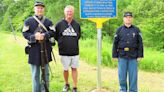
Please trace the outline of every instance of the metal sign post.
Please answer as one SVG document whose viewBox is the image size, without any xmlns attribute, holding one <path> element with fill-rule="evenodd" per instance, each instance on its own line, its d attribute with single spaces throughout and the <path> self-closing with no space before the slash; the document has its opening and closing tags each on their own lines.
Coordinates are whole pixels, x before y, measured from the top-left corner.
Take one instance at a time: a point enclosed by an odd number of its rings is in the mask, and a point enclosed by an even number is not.
<svg viewBox="0 0 164 92">
<path fill-rule="evenodd" d="M 97 64 L 97 89 L 100 90 L 101 88 L 101 52 L 102 44 L 101 37 L 102 33 L 101 32 L 101 28 L 98 28 L 97 31 L 97 47 L 98 45 L 97 52 L 97 61 L 98 59 Z"/>
<path fill-rule="evenodd" d="M 82 19 L 86 19 L 91 20 L 91 21 L 96 23 L 97 33 L 97 89 L 91 92 L 101 92 L 101 64 L 101 57 L 102 41 L 102 34 L 101 30 L 102 28 L 102 24 L 106 21 L 112 18 L 116 18 L 117 12 L 117 0 L 80 0 L 80 18 Z"/>
</svg>

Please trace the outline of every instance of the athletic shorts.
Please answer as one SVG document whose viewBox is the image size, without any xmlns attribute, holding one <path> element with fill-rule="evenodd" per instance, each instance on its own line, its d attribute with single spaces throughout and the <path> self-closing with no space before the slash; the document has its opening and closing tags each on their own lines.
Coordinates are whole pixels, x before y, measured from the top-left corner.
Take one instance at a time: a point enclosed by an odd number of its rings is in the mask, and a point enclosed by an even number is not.
<svg viewBox="0 0 164 92">
<path fill-rule="evenodd" d="M 61 62 L 63 66 L 64 70 L 68 70 L 71 65 L 71 68 L 78 68 L 79 64 L 79 55 L 75 55 L 77 56 L 61 56 Z"/>
</svg>

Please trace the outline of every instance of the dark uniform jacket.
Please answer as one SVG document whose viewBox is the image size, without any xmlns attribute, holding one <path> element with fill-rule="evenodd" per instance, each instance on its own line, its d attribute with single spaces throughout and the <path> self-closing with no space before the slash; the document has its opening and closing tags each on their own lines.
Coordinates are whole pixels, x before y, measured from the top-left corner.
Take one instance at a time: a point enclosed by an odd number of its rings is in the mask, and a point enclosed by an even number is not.
<svg viewBox="0 0 164 92">
<path fill-rule="evenodd" d="M 41 65 L 41 46 L 39 42 L 40 41 L 35 40 L 35 36 L 34 35 L 38 30 L 35 29 L 38 28 L 38 24 L 39 24 L 33 17 L 29 17 L 29 18 L 25 20 L 24 24 L 23 33 L 24 38 L 28 40 L 28 42 L 31 46 L 29 53 L 29 57 L 28 62 L 29 64 L 40 65 Z M 50 62 L 52 60 L 51 55 L 52 48 L 49 40 L 48 39 L 53 36 L 54 36 L 53 24 L 52 23 L 49 19 L 45 18 L 44 23 L 43 23 L 47 29 L 48 30 L 47 32 L 42 28 L 41 28 L 43 32 L 44 34 L 45 32 L 46 46 L 47 54 L 48 62 L 44 62 L 46 63 Z M 42 19 L 43 18 L 39 19 L 42 20 Z"/>
<path fill-rule="evenodd" d="M 122 26 L 118 28 L 114 38 L 113 46 L 112 55 L 113 58 L 119 58 L 117 57 L 128 58 L 134 58 L 143 57 L 143 49 L 142 36 L 140 31 L 139 28 L 135 27 L 137 26 L 131 25 L 128 29 L 127 27 L 123 25 L 124 26 Z"/>
<path fill-rule="evenodd" d="M 81 29 L 79 24 L 74 20 L 73 19 L 69 26 L 68 22 L 64 19 L 62 20 L 56 24 L 56 28 L 55 26 L 56 31 L 55 35 L 57 42 L 58 40 L 59 53 L 60 55 L 67 56 L 71 56 L 78 55 L 79 53 L 79 40 L 81 32 Z"/>
</svg>

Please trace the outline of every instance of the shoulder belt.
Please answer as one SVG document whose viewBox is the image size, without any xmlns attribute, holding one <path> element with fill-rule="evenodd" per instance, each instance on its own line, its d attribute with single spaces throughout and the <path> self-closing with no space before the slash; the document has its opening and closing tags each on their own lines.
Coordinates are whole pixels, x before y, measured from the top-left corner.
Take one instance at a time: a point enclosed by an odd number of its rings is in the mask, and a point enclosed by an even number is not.
<svg viewBox="0 0 164 92">
<path fill-rule="evenodd" d="M 46 31 L 48 31 L 44 24 L 35 16 L 32 17 L 39 23 L 39 25 Z M 44 17 L 43 18 L 44 20 Z"/>
</svg>

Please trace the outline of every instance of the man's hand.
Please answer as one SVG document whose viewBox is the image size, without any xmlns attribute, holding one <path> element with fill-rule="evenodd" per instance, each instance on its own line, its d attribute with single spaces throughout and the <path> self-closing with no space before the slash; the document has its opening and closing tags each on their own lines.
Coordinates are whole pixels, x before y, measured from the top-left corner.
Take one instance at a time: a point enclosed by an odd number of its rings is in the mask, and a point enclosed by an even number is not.
<svg viewBox="0 0 164 92">
<path fill-rule="evenodd" d="M 40 41 L 44 39 L 44 33 L 36 32 L 35 35 L 35 39 Z"/>
<path fill-rule="evenodd" d="M 40 39 L 40 32 L 36 32 L 35 35 L 35 39 L 38 40 Z"/>
<path fill-rule="evenodd" d="M 138 58 L 137 59 L 138 62 L 142 60 L 142 58 L 140 57 Z"/>
<path fill-rule="evenodd" d="M 112 61 L 118 61 L 118 58 L 112 58 Z"/>
<path fill-rule="evenodd" d="M 44 40 L 44 38 L 45 34 L 43 32 L 40 36 L 40 40 Z"/>
</svg>

